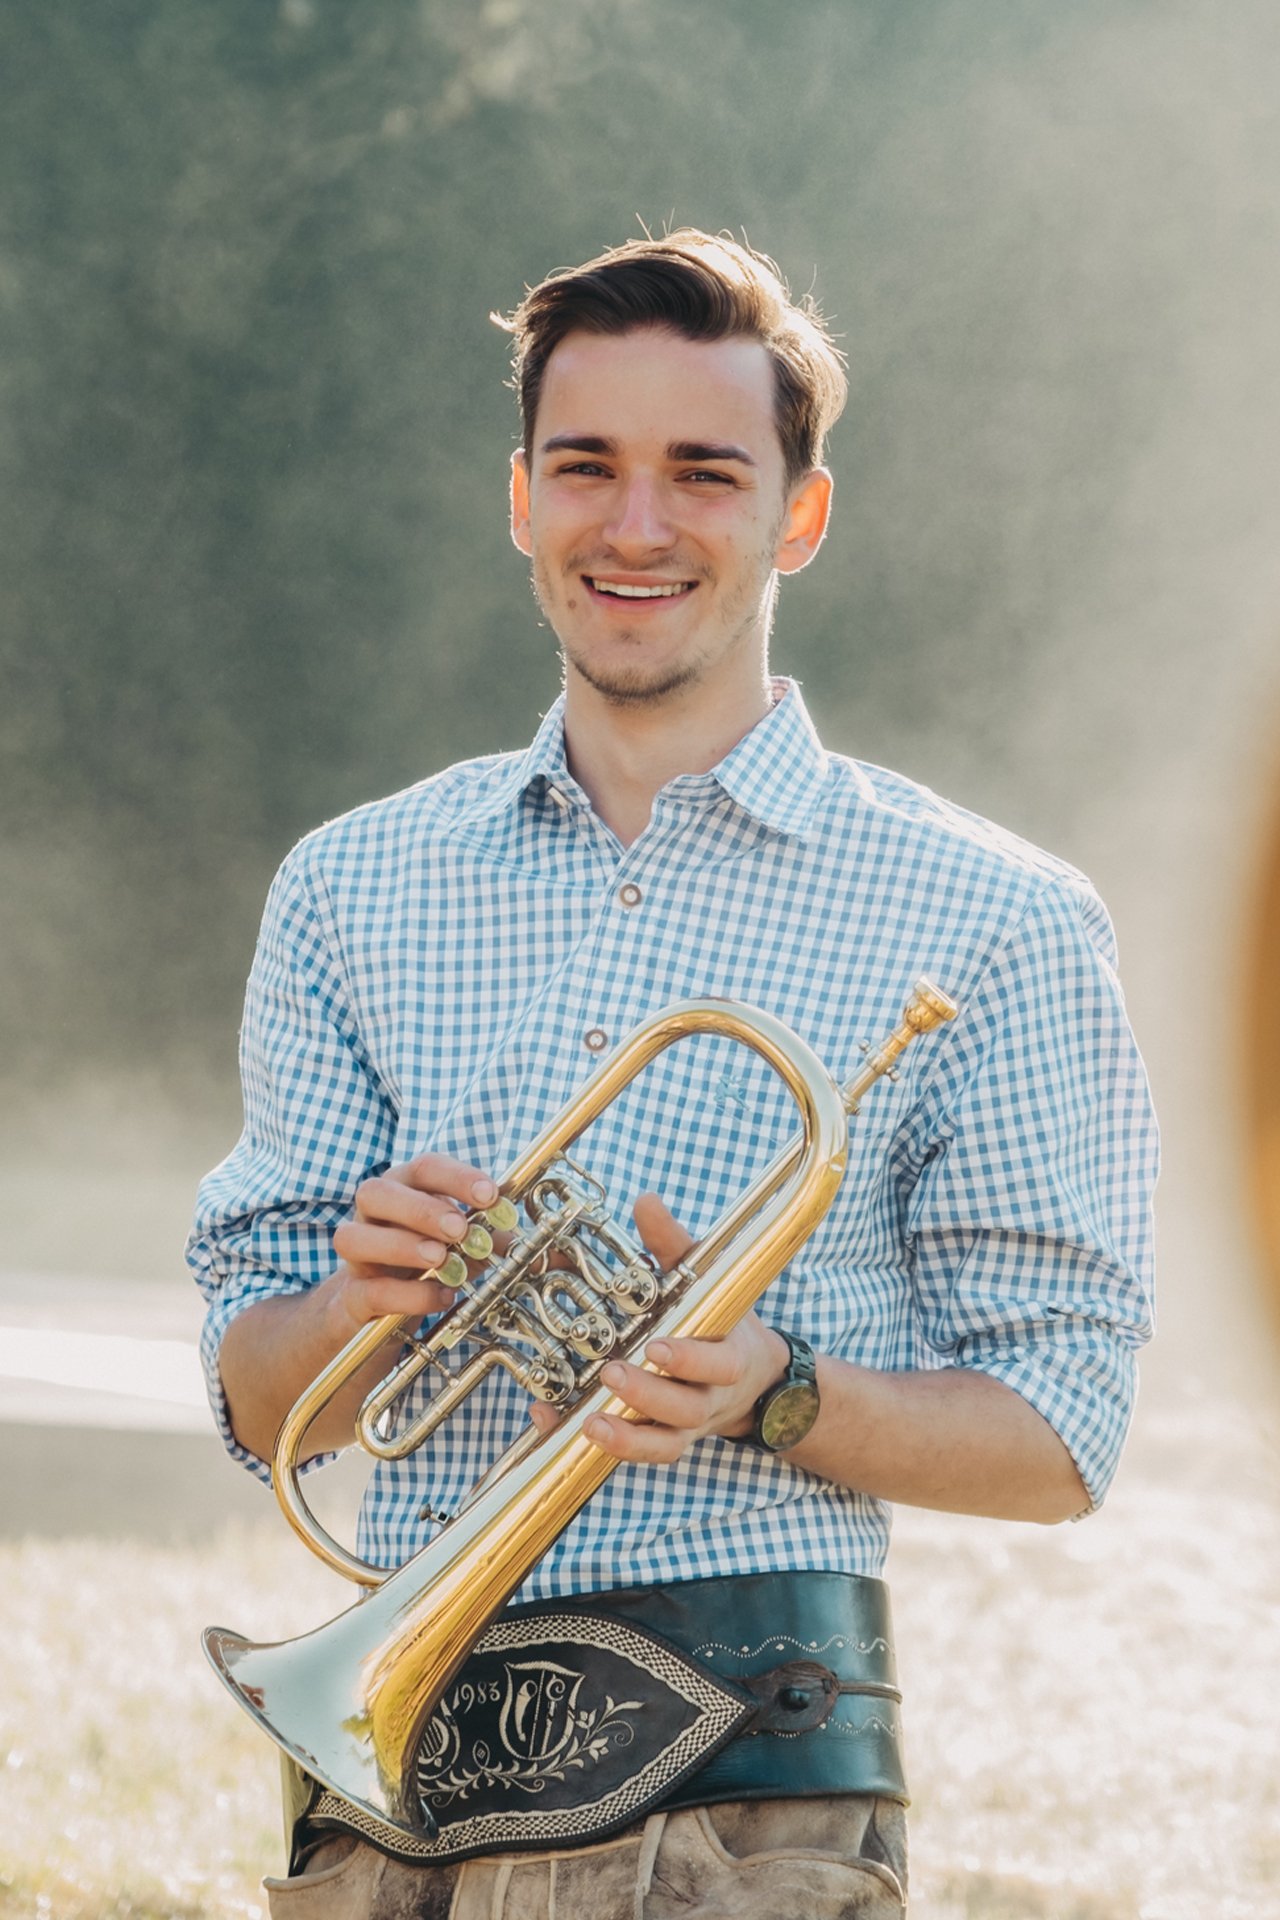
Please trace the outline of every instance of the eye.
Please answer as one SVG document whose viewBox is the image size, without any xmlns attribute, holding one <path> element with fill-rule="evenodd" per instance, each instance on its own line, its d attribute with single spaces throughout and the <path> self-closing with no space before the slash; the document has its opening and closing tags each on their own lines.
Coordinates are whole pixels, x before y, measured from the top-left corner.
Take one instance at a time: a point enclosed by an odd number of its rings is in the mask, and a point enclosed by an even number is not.
<svg viewBox="0 0 1280 1920">
<path fill-rule="evenodd" d="M 566 463 L 553 469 L 556 476 L 608 477 L 608 470 L 597 461 L 582 460 Z"/>
<path fill-rule="evenodd" d="M 700 486 L 719 486 L 732 488 L 738 485 L 733 475 L 722 471 L 707 469 L 690 471 L 681 476 L 685 480 Z"/>
</svg>

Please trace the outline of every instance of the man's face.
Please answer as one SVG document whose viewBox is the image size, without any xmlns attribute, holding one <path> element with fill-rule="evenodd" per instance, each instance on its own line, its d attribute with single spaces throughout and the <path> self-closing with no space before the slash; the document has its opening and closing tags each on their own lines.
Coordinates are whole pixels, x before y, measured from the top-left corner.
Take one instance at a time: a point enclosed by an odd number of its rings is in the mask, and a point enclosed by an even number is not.
<svg viewBox="0 0 1280 1920">
<path fill-rule="evenodd" d="M 788 493 L 774 415 L 774 373 L 767 351 L 755 340 L 693 341 L 654 327 L 616 336 L 572 332 L 557 346 L 546 367 L 530 462 L 517 454 L 513 471 L 513 539 L 532 560 L 534 591 L 562 646 L 570 686 L 575 675 L 615 704 L 656 701 L 693 686 L 730 692 L 763 675 L 775 570 L 793 571 L 810 557 L 825 525 L 826 491 L 815 536 L 810 511 L 797 535 L 794 501 L 808 488 L 829 486 L 821 473 Z"/>
</svg>

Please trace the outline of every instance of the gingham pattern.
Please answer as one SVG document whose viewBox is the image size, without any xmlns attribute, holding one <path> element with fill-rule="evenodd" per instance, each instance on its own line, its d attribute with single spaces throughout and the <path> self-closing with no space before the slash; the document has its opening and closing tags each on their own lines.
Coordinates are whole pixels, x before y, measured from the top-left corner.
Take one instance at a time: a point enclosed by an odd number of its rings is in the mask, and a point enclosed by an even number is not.
<svg viewBox="0 0 1280 1920">
<path fill-rule="evenodd" d="M 802 1034 L 842 1082 L 857 1069 L 859 1042 L 888 1032 L 915 977 L 925 971 L 962 1003 L 961 1018 L 910 1048 L 899 1083 L 880 1082 L 852 1127 L 850 1165 L 832 1212 L 761 1303 L 764 1317 L 853 1362 L 889 1370 L 958 1364 L 988 1371 L 1021 1393 L 1064 1438 L 1096 1503 L 1112 1476 L 1132 1406 L 1135 1349 L 1149 1334 L 1150 1201 L 1157 1149 L 1143 1071 L 1123 1012 L 1106 913 L 1079 873 L 894 774 L 825 753 L 795 687 L 711 774 L 677 778 L 659 794 L 646 832 L 625 850 L 595 815 L 566 766 L 558 703 L 527 752 L 471 762 L 320 828 L 289 855 L 270 894 L 248 991 L 242 1046 L 247 1125 L 238 1146 L 204 1183 L 188 1257 L 210 1304 L 203 1345 L 211 1397 L 231 1453 L 265 1475 L 230 1435 L 217 1372 L 218 1343 L 230 1317 L 252 1300 L 313 1285 L 332 1270 L 331 1235 L 363 1177 L 431 1146 L 500 1173 L 597 1064 L 584 1038 L 598 1028 L 614 1043 L 642 1017 L 685 995 L 722 994 L 767 1007 Z M 521 1589 L 529 1599 L 755 1569 L 880 1571 L 889 1535 L 886 1507 L 753 1451 L 710 1439 L 673 1468 L 619 1467 Z M 652 1187 L 697 1234 L 796 1130 L 790 1100 L 762 1062 L 731 1043 L 706 1036 L 668 1051 L 588 1133 L 582 1150 L 624 1216 L 637 1193 Z M 526 1420 L 526 1398 L 498 1371 L 429 1450 L 375 1471 L 363 1506 L 361 1552 L 396 1565 L 429 1536 L 420 1508 L 446 1513 Z"/>
</svg>

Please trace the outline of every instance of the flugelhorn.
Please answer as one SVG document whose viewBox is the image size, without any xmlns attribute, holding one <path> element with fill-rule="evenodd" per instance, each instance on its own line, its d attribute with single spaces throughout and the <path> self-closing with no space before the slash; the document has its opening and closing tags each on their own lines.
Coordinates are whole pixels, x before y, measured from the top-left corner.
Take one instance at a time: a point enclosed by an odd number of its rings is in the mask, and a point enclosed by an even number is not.
<svg viewBox="0 0 1280 1920">
<path fill-rule="evenodd" d="M 841 1092 L 808 1045 L 770 1014 L 725 1000 L 701 999 L 676 1004 L 638 1026 L 501 1179 L 500 1191 L 513 1206 L 524 1201 L 529 1225 L 514 1224 L 509 1246 L 474 1279 L 459 1273 L 460 1298 L 423 1339 L 408 1339 L 409 1319 L 391 1316 L 370 1324 L 321 1374 L 283 1422 L 273 1458 L 273 1482 L 289 1523 L 326 1563 L 370 1589 L 364 1601 L 296 1641 L 259 1645 L 221 1627 L 205 1631 L 205 1652 L 229 1691 L 273 1740 L 316 1778 L 375 1818 L 421 1836 L 435 1826 L 414 1785 L 416 1749 L 439 1698 L 488 1624 L 617 1463 L 585 1439 L 582 1426 L 595 1412 L 628 1413 L 598 1380 L 610 1356 L 639 1354 L 656 1337 L 723 1338 L 816 1228 L 835 1197 L 846 1163 L 848 1120 L 913 1039 L 955 1016 L 955 1003 L 927 980 L 919 980 L 898 1024 Z M 732 1038 L 760 1054 L 782 1079 L 800 1110 L 801 1131 L 677 1265 L 663 1275 L 627 1230 L 609 1217 L 603 1192 L 567 1151 L 616 1096 L 660 1051 L 686 1037 L 706 1033 Z M 356 1427 L 383 1458 L 421 1443 L 474 1382 L 499 1363 L 562 1415 L 551 1432 L 529 1429 L 489 1470 L 435 1539 L 390 1575 L 349 1554 L 309 1515 L 296 1472 L 306 1431 L 321 1410 L 392 1337 L 408 1341 L 407 1357 L 365 1402 Z M 398 1392 L 428 1366 L 445 1378 L 425 1414 L 406 1434 L 380 1432 Z M 465 1337 L 482 1343 L 478 1356 L 455 1371 L 445 1360 Z"/>
</svg>

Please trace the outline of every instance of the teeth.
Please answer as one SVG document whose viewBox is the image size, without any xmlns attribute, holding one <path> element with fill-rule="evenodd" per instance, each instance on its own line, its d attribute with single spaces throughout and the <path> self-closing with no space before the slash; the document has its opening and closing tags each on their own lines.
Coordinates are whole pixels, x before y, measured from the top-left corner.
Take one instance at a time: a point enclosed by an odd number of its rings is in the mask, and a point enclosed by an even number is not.
<svg viewBox="0 0 1280 1920">
<path fill-rule="evenodd" d="M 675 597 L 689 590 L 689 583 L 685 582 L 646 586 L 627 585 L 592 579 L 591 584 L 596 591 L 621 597 L 636 598 Z"/>
</svg>

